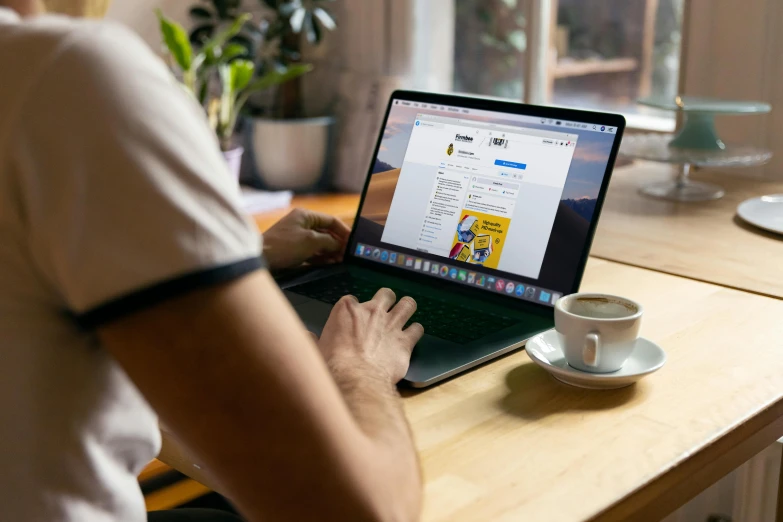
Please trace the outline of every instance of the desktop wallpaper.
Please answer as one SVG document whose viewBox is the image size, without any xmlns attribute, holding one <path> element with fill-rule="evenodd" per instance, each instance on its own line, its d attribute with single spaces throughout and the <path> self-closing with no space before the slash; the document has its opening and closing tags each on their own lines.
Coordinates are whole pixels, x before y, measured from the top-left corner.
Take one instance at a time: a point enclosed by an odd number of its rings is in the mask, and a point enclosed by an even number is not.
<svg viewBox="0 0 783 522">
<path fill-rule="evenodd" d="M 615 135 L 569 128 L 562 131 L 578 134 L 578 141 L 555 220 L 550 240 L 538 280 L 528 282 L 565 292 L 570 290 L 595 211 L 597 199 L 605 172 Z M 386 220 L 417 114 L 445 115 L 441 112 L 394 104 L 391 109 L 378 154 L 373 163 L 370 183 L 361 212 L 356 240 L 372 244 L 380 244 L 380 237 Z M 502 114 L 495 117 L 470 115 L 471 119 L 493 123 L 520 126 L 520 122 L 502 118 Z M 553 126 L 525 123 L 525 127 L 552 131 Z"/>
</svg>

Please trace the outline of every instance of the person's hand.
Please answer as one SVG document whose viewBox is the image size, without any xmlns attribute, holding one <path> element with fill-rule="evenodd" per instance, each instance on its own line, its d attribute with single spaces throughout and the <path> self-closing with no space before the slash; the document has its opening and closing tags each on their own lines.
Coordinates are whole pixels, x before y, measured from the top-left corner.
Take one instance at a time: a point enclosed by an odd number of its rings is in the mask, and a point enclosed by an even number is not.
<svg viewBox="0 0 783 522">
<path fill-rule="evenodd" d="M 263 234 L 263 253 L 271 270 L 297 267 L 305 262 L 316 264 L 327 264 L 341 261 L 350 232 L 349 228 L 341 221 L 333 216 L 302 209 L 294 209 Z"/>
<path fill-rule="evenodd" d="M 403 330 L 404 326 L 416 311 L 416 303 L 411 297 L 403 297 L 395 306 L 396 297 L 393 291 L 383 287 L 369 302 L 361 303 L 353 296 L 346 296 L 336 303 L 318 341 L 318 345 L 327 362 L 333 370 L 338 366 L 340 371 L 358 371 L 367 370 L 393 384 L 399 382 L 407 372 L 413 348 L 425 331 L 419 323 L 414 323 Z"/>
</svg>

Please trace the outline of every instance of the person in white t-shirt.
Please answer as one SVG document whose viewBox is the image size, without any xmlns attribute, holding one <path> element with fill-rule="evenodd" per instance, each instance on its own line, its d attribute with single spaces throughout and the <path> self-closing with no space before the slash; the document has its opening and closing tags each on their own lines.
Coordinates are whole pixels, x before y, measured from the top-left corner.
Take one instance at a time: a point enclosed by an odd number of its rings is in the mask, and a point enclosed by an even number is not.
<svg viewBox="0 0 783 522">
<path fill-rule="evenodd" d="M 135 476 L 160 450 L 159 418 L 248 520 L 417 520 L 421 501 L 421 481 L 417 458 L 395 385 L 406 373 L 412 348 L 424 331 L 418 324 L 402 329 L 415 310 L 416 303 L 385 288 L 366 304 L 349 297 L 337 303 L 319 341 L 311 338 L 265 268 L 291 267 L 312 259 L 338 259 L 347 241 L 348 228 L 334 218 L 311 212 L 294 212 L 265 234 L 263 248 L 253 224 L 238 210 L 238 193 L 200 108 L 180 90 L 164 64 L 130 31 L 109 23 L 44 14 L 37 0 L 0 0 L 0 521 L 144 522 L 148 514 Z M 99 0 L 56 0 L 70 14 L 101 7 Z"/>
</svg>

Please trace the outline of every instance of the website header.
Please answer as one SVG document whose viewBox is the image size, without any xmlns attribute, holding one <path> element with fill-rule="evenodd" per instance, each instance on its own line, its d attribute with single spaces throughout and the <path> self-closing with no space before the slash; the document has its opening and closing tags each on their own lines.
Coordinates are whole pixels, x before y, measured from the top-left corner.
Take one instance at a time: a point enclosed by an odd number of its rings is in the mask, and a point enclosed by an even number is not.
<svg viewBox="0 0 783 522">
<path fill-rule="evenodd" d="M 415 102 L 404 100 L 395 100 L 395 104 L 407 107 L 419 108 L 424 110 L 440 112 L 453 116 L 460 115 L 473 116 L 496 117 L 500 114 L 506 119 L 523 123 L 532 123 L 554 128 L 567 130 L 572 129 L 582 131 L 610 134 L 616 134 L 618 128 L 614 127 L 576 121 L 554 119 L 488 111 L 451 106 Z"/>
<path fill-rule="evenodd" d="M 509 133 L 555 139 L 556 140 L 576 142 L 578 138 L 578 134 L 543 130 L 520 126 L 499 124 L 487 122 L 478 121 L 474 119 L 439 116 L 417 113 L 417 121 L 448 125 L 493 131 L 494 130 Z M 456 141 L 464 141 L 457 137 Z"/>
</svg>

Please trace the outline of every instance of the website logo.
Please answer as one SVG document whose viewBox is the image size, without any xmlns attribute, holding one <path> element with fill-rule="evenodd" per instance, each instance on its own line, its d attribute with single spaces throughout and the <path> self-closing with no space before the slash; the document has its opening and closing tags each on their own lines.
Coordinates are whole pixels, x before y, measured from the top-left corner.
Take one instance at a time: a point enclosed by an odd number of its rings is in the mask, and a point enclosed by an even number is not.
<svg viewBox="0 0 783 522">
<path fill-rule="evenodd" d="M 380 261 L 386 262 L 388 258 L 388 252 L 384 250 L 385 251 L 382 251 L 380 259 L 382 260 Z"/>
<path fill-rule="evenodd" d="M 395 264 L 397 261 L 397 253 L 392 252 L 389 257 L 389 261 L 391 264 Z"/>
<path fill-rule="evenodd" d="M 515 284 L 512 282 L 508 282 L 506 285 L 505 290 L 507 294 L 511 294 L 514 293 L 515 288 Z"/>
<path fill-rule="evenodd" d="M 460 270 L 458 274 L 458 279 L 463 282 L 465 282 L 467 279 L 467 271 L 465 270 Z"/>
<path fill-rule="evenodd" d="M 561 294 L 557 293 L 553 293 L 551 299 L 551 304 L 554 305 L 555 305 L 557 301 L 561 298 Z"/>
<path fill-rule="evenodd" d="M 379 259 L 381 255 L 381 253 L 380 249 L 377 248 L 373 250 L 372 257 L 376 259 Z"/>
<path fill-rule="evenodd" d="M 456 279 L 458 274 L 458 270 L 456 268 L 452 268 L 449 272 L 449 277 L 452 279 Z"/>
<path fill-rule="evenodd" d="M 504 291 L 506 284 L 504 280 L 500 279 L 496 281 L 495 285 L 495 289 L 500 292 Z"/>
<path fill-rule="evenodd" d="M 485 276 L 481 274 L 480 273 L 476 279 L 475 284 L 482 287 L 485 285 Z"/>
<path fill-rule="evenodd" d="M 469 274 L 468 272 L 467 283 L 472 284 L 475 282 L 476 274 L 475 272 L 470 272 Z"/>
<path fill-rule="evenodd" d="M 551 294 L 550 293 L 543 290 L 540 293 L 539 297 L 539 301 L 548 303 L 549 302 L 551 298 Z"/>
<path fill-rule="evenodd" d="M 468 143 L 472 143 L 475 139 L 471 136 L 466 135 L 462 134 L 456 134 L 455 139 L 455 141 L 465 142 Z"/>
<path fill-rule="evenodd" d="M 454 147 L 453 143 L 450 143 L 447 149 L 447 155 L 451 156 L 454 152 Z"/>
<path fill-rule="evenodd" d="M 364 246 L 360 244 L 358 244 L 356 250 L 356 255 L 359 256 L 363 255 L 364 251 Z"/>
<path fill-rule="evenodd" d="M 440 265 L 436 263 L 435 262 L 432 266 L 431 273 L 436 275 L 438 274 L 440 269 Z"/>
<path fill-rule="evenodd" d="M 525 291 L 525 286 L 521 284 L 518 284 L 515 291 L 516 296 L 521 297 L 524 295 Z"/>
<path fill-rule="evenodd" d="M 449 273 L 449 268 L 446 266 L 444 266 L 440 268 L 440 276 L 442 277 L 446 277 Z"/>
<path fill-rule="evenodd" d="M 421 270 L 422 266 L 422 261 L 421 259 L 417 259 L 415 260 L 414 269 L 417 270 Z"/>
<path fill-rule="evenodd" d="M 407 257 L 405 261 L 405 266 L 411 268 L 412 268 L 414 264 L 414 259 L 411 257 Z"/>
</svg>

